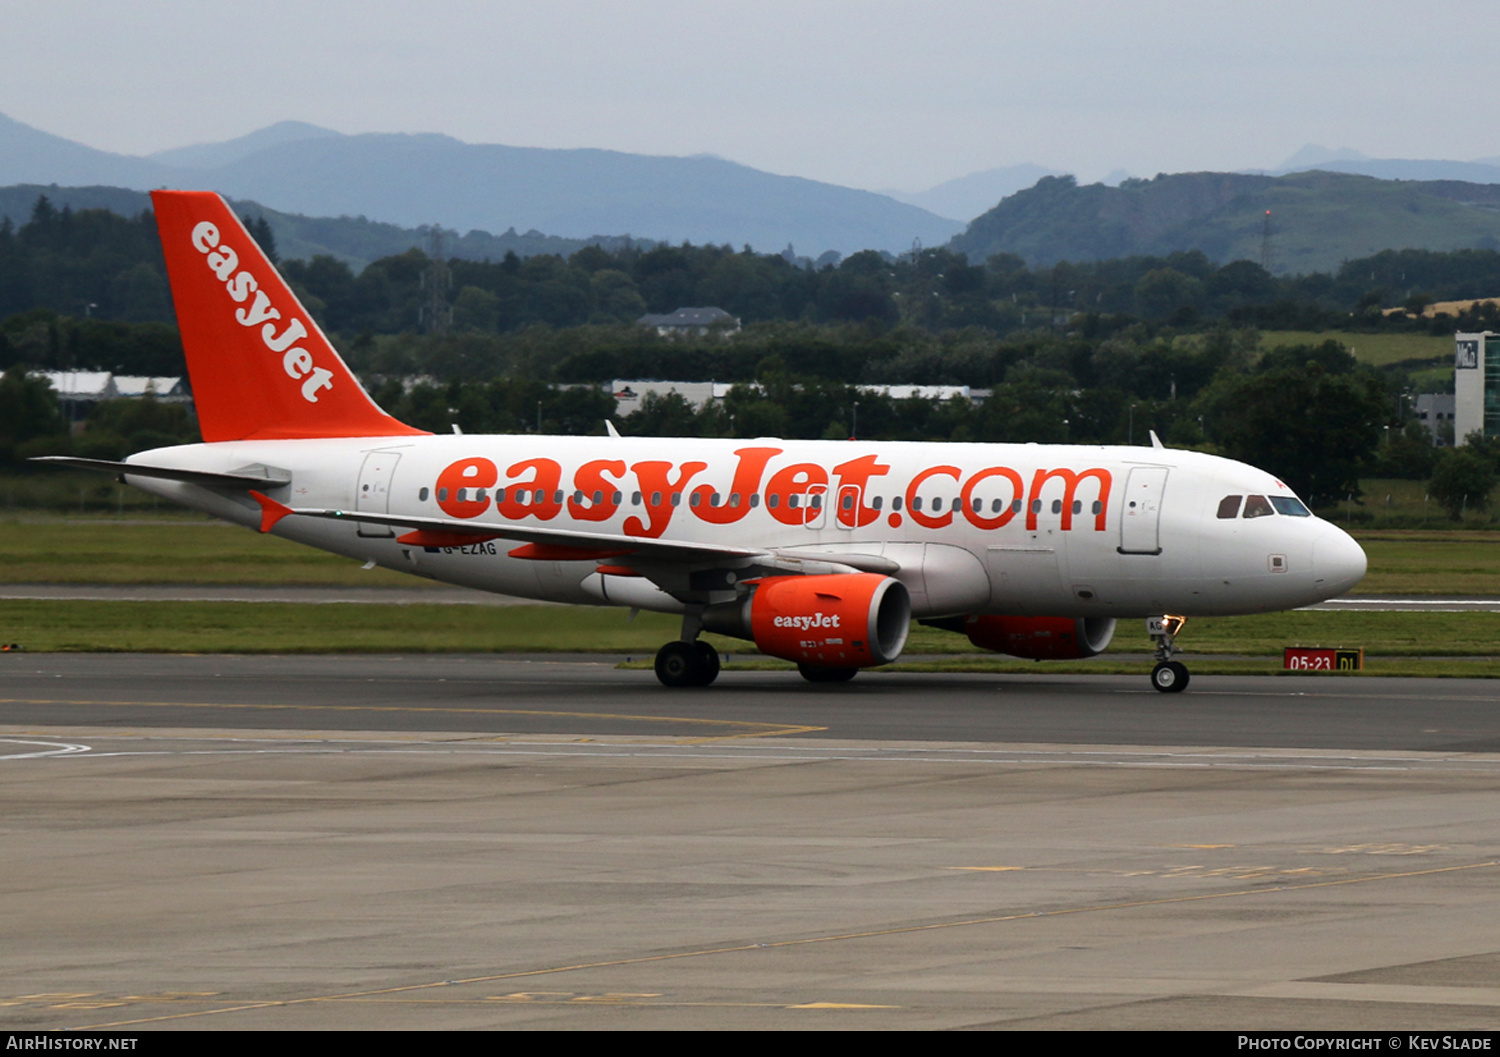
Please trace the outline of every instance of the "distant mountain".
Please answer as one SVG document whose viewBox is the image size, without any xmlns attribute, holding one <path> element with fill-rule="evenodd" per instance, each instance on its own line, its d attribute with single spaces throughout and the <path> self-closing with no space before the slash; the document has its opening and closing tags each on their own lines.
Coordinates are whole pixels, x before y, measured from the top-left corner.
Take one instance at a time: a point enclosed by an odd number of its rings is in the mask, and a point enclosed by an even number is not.
<svg viewBox="0 0 1500 1057">
<path fill-rule="evenodd" d="M 1356 150 L 1345 148 L 1334 150 L 1309 143 L 1268 175 L 1278 175 L 1315 170 L 1363 175 L 1389 180 L 1434 181 L 1460 181 L 1483 184 L 1500 184 L 1500 159 L 1479 159 L 1471 162 L 1435 159 L 1386 159 L 1372 158 Z"/>
<path fill-rule="evenodd" d="M 1079 187 L 1072 177 L 1049 177 L 1010 197 L 970 224 L 949 246 L 977 263 L 996 253 L 1017 254 L 1033 265 L 1198 250 L 1219 264 L 1238 259 L 1260 260 L 1266 211 L 1272 214 L 1272 272 L 1283 274 L 1336 271 L 1343 261 L 1368 256 L 1385 249 L 1500 249 L 1500 186 L 1456 181 L 1399 182 L 1358 175 L 1315 171 L 1280 176 L 1228 173 L 1192 173 L 1158 176 L 1152 180 L 1127 180 L 1117 189 L 1098 184 Z"/>
<path fill-rule="evenodd" d="M 1285 173 L 1316 168 L 1331 162 L 1354 162 L 1368 160 L 1368 156 L 1351 148 L 1341 148 L 1333 149 L 1315 144 L 1306 144 L 1273 171 L 1277 173 Z"/>
<path fill-rule="evenodd" d="M 148 189 L 170 180 L 170 170 L 150 160 L 100 151 L 38 130 L 0 114 L 0 185 L 22 183 L 76 185 L 102 185 Z"/>
<path fill-rule="evenodd" d="M 235 139 L 213 143 L 186 146 L 152 153 L 148 158 L 161 164 L 199 169 L 210 169 L 232 164 L 260 150 L 306 140 L 341 136 L 338 132 L 299 121 L 283 121 Z"/>
<path fill-rule="evenodd" d="M 1010 195 L 1033 185 L 1044 176 L 1059 175 L 1059 171 L 1030 163 L 977 172 L 945 182 L 921 192 L 907 193 L 892 191 L 882 192 L 897 200 L 922 208 L 942 217 L 966 220 L 976 217 Z"/>
<path fill-rule="evenodd" d="M 365 216 L 408 227 L 434 223 L 461 231 L 537 230 L 577 240 L 605 231 L 662 240 L 741 245 L 774 252 L 790 244 L 809 257 L 831 249 L 847 253 L 863 249 L 905 251 L 916 238 L 929 245 L 945 242 L 963 225 L 882 195 L 799 178 L 773 175 L 715 157 L 659 157 L 599 150 L 556 150 L 468 144 L 444 135 L 371 134 L 348 136 L 300 123 L 285 123 L 224 143 L 178 148 L 147 159 L 112 156 L 0 117 L 0 184 L 114 185 L 143 190 L 159 186 L 205 188 L 260 202 L 290 214 Z"/>
<path fill-rule="evenodd" d="M 374 260 L 428 247 L 428 232 L 351 217 L 323 218 L 284 213 L 264 207 L 255 202 L 230 198 L 229 203 L 238 215 L 265 219 L 271 227 L 281 259 L 309 259 L 320 254 L 344 260 L 357 273 Z M 27 184 L 0 188 L 0 218 L 7 218 L 18 227 L 28 221 L 39 197 L 45 195 L 57 209 L 104 209 L 131 218 L 152 207 L 147 193 L 112 187 L 64 187 Z M 522 258 L 542 254 L 569 256 L 591 243 L 613 251 L 629 240 L 620 236 L 596 236 L 586 239 L 566 239 L 532 230 L 520 235 L 512 229 L 498 235 L 472 230 L 460 237 L 455 231 L 445 240 L 444 251 L 449 257 L 472 260 L 500 260 L 510 251 Z M 636 244 L 649 248 L 656 244 L 646 240 Z"/>
</svg>

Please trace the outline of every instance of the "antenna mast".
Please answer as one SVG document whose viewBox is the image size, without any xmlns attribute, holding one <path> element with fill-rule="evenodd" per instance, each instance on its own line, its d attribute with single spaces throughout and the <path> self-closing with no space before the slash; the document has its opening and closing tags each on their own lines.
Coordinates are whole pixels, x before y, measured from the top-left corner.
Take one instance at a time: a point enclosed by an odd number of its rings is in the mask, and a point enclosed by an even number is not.
<svg viewBox="0 0 1500 1057">
<path fill-rule="evenodd" d="M 447 334 L 452 318 L 452 310 L 447 301 L 447 292 L 451 285 L 451 278 L 444 251 L 444 231 L 439 225 L 435 224 L 428 231 L 428 254 L 430 263 L 423 273 L 422 281 L 427 293 L 426 301 L 420 308 L 420 319 L 427 332 L 433 334 Z"/>
</svg>

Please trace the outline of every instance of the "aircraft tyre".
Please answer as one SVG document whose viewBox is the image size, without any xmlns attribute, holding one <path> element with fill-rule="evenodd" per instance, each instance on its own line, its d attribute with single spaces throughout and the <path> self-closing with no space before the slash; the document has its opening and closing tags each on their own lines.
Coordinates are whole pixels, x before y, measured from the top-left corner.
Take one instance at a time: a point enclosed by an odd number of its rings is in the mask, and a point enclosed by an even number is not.
<svg viewBox="0 0 1500 1057">
<path fill-rule="evenodd" d="M 848 667 L 832 667 L 816 666 L 799 663 L 798 668 L 800 674 L 805 680 L 815 683 L 829 683 L 846 682 L 853 679 L 858 672 L 858 668 Z"/>
<path fill-rule="evenodd" d="M 698 680 L 694 685 L 705 686 L 711 685 L 716 679 L 720 671 L 721 663 L 718 651 L 709 644 L 700 640 L 693 643 L 698 656 L 699 673 Z"/>
<path fill-rule="evenodd" d="M 659 681 L 665 686 L 671 688 L 680 688 L 709 685 L 717 677 L 719 666 L 717 654 L 705 643 L 676 641 L 665 644 L 657 653 L 654 668 Z"/>
<path fill-rule="evenodd" d="M 1154 688 L 1163 693 L 1179 693 L 1187 687 L 1190 677 L 1187 667 L 1180 662 L 1171 661 L 1157 664 L 1151 674 L 1151 681 Z"/>
</svg>

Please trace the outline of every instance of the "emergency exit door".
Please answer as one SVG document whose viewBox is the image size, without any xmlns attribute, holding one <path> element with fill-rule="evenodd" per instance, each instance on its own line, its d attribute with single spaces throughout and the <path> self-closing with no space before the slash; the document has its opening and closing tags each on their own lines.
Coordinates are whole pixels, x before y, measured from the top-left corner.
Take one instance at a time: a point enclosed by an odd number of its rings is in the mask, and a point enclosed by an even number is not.
<svg viewBox="0 0 1500 1057">
<path fill-rule="evenodd" d="M 1130 471 L 1122 499 L 1120 523 L 1121 529 L 1119 552 L 1123 554 L 1142 554 L 1155 555 L 1161 553 L 1159 526 L 1162 503 L 1169 471 L 1167 467 L 1135 467 Z"/>
<path fill-rule="evenodd" d="M 366 457 L 362 466 L 357 484 L 355 508 L 357 512 L 379 513 L 384 514 L 389 513 L 390 490 L 395 469 L 400 459 L 400 454 L 389 452 L 371 452 Z M 358 536 L 372 538 L 388 538 L 396 535 L 391 527 L 360 522 L 358 529 Z"/>
</svg>

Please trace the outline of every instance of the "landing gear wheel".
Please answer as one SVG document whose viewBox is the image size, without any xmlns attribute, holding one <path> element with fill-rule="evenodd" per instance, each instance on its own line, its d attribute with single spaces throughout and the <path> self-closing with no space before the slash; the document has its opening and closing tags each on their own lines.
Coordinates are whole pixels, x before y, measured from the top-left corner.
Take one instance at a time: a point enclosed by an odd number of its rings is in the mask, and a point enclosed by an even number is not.
<svg viewBox="0 0 1500 1057">
<path fill-rule="evenodd" d="M 815 683 L 831 683 L 846 682 L 853 679 L 859 670 L 852 667 L 845 668 L 816 666 L 799 663 L 798 668 L 800 674 L 807 681 Z"/>
<path fill-rule="evenodd" d="M 1171 661 L 1157 664 L 1151 674 L 1151 681 L 1154 688 L 1163 693 L 1179 693 L 1187 687 L 1190 677 L 1187 667 L 1180 662 Z"/>
<path fill-rule="evenodd" d="M 703 664 L 696 643 L 676 641 L 665 644 L 658 652 L 654 664 L 657 677 L 664 686 L 671 688 L 682 688 L 702 685 L 699 681 Z"/>
<path fill-rule="evenodd" d="M 719 674 L 721 665 L 718 651 L 708 644 L 700 640 L 692 644 L 697 654 L 697 663 L 699 668 L 697 681 L 692 685 L 707 686 L 713 683 Z"/>
</svg>

